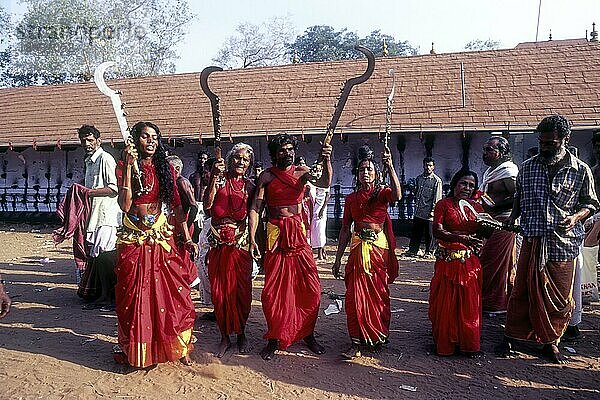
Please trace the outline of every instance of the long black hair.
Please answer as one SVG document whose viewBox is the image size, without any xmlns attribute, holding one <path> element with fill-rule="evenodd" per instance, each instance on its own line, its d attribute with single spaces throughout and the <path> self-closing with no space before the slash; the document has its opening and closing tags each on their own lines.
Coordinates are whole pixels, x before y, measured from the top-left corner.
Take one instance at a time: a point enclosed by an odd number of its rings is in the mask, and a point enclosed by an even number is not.
<svg viewBox="0 0 600 400">
<path fill-rule="evenodd" d="M 166 204 L 171 205 L 174 193 L 174 182 L 171 167 L 167 159 L 167 155 L 166 150 L 162 142 L 162 137 L 158 126 L 150 122 L 140 121 L 131 128 L 131 135 L 139 155 L 141 150 L 139 141 L 141 133 L 144 127 L 152 128 L 157 133 L 157 141 L 156 150 L 152 160 L 152 162 L 155 168 L 159 184 L 159 199 Z"/>
<path fill-rule="evenodd" d="M 374 155 L 372 150 L 369 146 L 365 145 L 358 148 L 358 155 L 353 172 L 355 176 L 355 190 L 357 191 L 361 189 L 361 186 L 359 178 L 359 169 L 361 164 L 366 161 L 371 162 L 375 170 L 375 175 L 374 190 L 368 201 L 370 202 L 375 200 L 383 187 L 381 170 L 377 164 L 374 159 Z"/>
<path fill-rule="evenodd" d="M 467 169 L 460 169 L 452 178 L 450 184 L 450 189 L 447 196 L 451 198 L 452 197 L 454 197 L 454 190 L 458 183 L 460 179 L 466 176 L 473 176 L 475 185 L 474 192 L 478 189 L 479 185 L 478 184 L 478 177 L 476 173 Z"/>
</svg>

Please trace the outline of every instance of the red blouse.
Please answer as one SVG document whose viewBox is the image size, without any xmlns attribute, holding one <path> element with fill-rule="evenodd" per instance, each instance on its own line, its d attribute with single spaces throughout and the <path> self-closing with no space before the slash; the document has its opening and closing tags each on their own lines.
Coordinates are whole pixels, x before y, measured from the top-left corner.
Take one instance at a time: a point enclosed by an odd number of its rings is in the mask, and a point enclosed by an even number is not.
<svg viewBox="0 0 600 400">
<path fill-rule="evenodd" d="M 304 195 L 305 185 L 300 177 L 295 177 L 294 173 L 297 167 L 293 166 L 288 170 L 283 170 L 276 167 L 270 167 L 268 170 L 276 177 L 266 186 L 266 193 L 267 201 L 269 206 L 285 206 L 302 203 Z"/>
<path fill-rule="evenodd" d="M 457 199 L 451 198 L 444 198 L 436 204 L 434 211 L 433 224 L 441 224 L 446 231 L 454 233 L 458 233 L 471 234 L 475 233 L 479 226 L 475 221 L 476 218 L 470 209 L 465 209 L 466 219 L 462 214 L 459 208 Z M 469 248 L 465 245 L 457 242 L 448 242 L 440 241 L 440 245 L 445 248 L 453 250 L 464 249 Z M 468 201 L 478 213 L 484 211 L 481 205 L 469 199 Z"/>
<path fill-rule="evenodd" d="M 388 216 L 387 210 L 392 197 L 392 190 L 388 187 L 384 187 L 379 192 L 375 199 L 370 200 L 374 189 L 368 190 L 360 190 L 352 193 L 346 197 L 343 216 L 342 225 L 348 226 L 353 222 L 374 223 L 383 225 Z"/>
<path fill-rule="evenodd" d="M 142 164 L 141 166 L 144 179 L 144 184 L 148 191 L 140 196 L 133 196 L 132 205 L 156 203 L 160 201 L 159 196 L 159 183 L 154 164 Z M 172 166 L 169 167 L 173 178 L 173 197 L 170 206 L 172 209 L 182 204 L 176 183 L 176 173 Z M 117 182 L 118 186 L 123 186 L 123 176 L 124 162 L 119 159 L 116 169 Z"/>
<path fill-rule="evenodd" d="M 247 179 L 237 180 L 231 179 L 227 179 L 224 186 L 217 190 L 213 204 L 211 208 L 211 215 L 214 220 L 217 220 L 225 218 L 230 218 L 236 221 L 241 221 L 246 218 L 248 211 L 248 206 L 250 183 Z"/>
</svg>

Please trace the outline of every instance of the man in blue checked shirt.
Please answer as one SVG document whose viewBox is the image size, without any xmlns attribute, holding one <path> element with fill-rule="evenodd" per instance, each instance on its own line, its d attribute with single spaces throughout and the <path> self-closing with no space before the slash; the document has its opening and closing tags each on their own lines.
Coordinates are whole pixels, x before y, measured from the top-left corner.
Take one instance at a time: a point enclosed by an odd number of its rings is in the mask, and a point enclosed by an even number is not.
<svg viewBox="0 0 600 400">
<path fill-rule="evenodd" d="M 511 354 L 514 339 L 533 341 L 543 344 L 543 352 L 553 363 L 565 363 L 564 358 L 559 351 L 558 343 L 569 322 L 574 304 L 572 295 L 575 261 L 584 237 L 584 230 L 581 221 L 600 207 L 594 188 L 594 181 L 589 167 L 567 150 L 572 124 L 563 116 L 553 115 L 543 119 L 537 127 L 539 154 L 523 162 L 517 178 L 515 200 L 512 212 L 506 224 L 512 224 L 520 215 L 524 238 L 519 258 L 515 283 L 509 300 L 504 340 L 496 349 L 499 356 L 505 357 Z"/>
</svg>

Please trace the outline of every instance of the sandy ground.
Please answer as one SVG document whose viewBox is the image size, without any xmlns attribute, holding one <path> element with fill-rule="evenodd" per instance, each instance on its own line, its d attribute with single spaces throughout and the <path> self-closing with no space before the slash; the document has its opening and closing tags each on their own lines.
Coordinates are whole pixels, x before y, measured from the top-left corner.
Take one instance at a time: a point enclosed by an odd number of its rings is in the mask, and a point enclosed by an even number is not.
<svg viewBox="0 0 600 400">
<path fill-rule="evenodd" d="M 541 358 L 535 347 L 526 347 L 516 358 L 498 359 L 493 354 L 494 345 L 501 339 L 504 317 L 484 317 L 482 337 L 483 358 L 476 360 L 454 357 L 441 358 L 431 353 L 432 342 L 427 314 L 428 287 L 434 264 L 401 258 L 400 276 L 392 286 L 392 318 L 390 342 L 381 354 L 368 354 L 360 361 L 345 362 L 339 355 L 349 344 L 344 312 L 327 316 L 322 311 L 333 301 L 324 293 L 315 334 L 328 352 L 319 358 L 308 352 L 304 344 L 296 344 L 267 363 L 257 354 L 264 344 L 265 323 L 260 304 L 261 276 L 254 281 L 253 306 L 247 329 L 253 349 L 250 355 L 240 355 L 231 350 L 221 361 L 212 356 L 220 337 L 215 323 L 197 320 L 195 330 L 198 341 L 192 357 L 195 363 L 190 367 L 175 363 L 167 363 L 150 370 L 133 370 L 113 363 L 111 349 L 116 340 L 116 316 L 114 312 L 84 311 L 74 284 L 74 268 L 69 242 L 56 249 L 52 244 L 49 228 L 23 225 L 0 225 L 0 270 L 14 303 L 10 315 L 0 321 L 0 399 L 97 399 L 169 399 L 186 398 L 209 399 L 477 399 L 600 399 L 600 303 L 585 306 L 582 328 L 585 338 L 579 342 L 568 344 L 576 353 L 568 353 L 569 364 L 562 366 L 553 365 Z M 332 279 L 328 264 L 318 264 L 324 292 L 343 293 L 343 282 Z M 199 306 L 198 294 L 194 293 L 198 313 L 208 310 Z"/>
</svg>

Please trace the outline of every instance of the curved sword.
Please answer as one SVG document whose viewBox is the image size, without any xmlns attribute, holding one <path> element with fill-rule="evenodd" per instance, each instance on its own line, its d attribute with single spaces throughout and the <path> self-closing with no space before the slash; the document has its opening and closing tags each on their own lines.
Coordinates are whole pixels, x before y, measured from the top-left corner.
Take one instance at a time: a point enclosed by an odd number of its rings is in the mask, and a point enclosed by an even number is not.
<svg viewBox="0 0 600 400">
<path fill-rule="evenodd" d="M 221 123 L 220 100 L 219 96 L 214 93 L 210 88 L 208 82 L 209 75 L 214 72 L 224 70 L 220 67 L 216 66 L 209 66 L 202 70 L 200 78 L 200 85 L 203 91 L 209 99 L 211 104 L 211 109 L 213 121 L 213 127 L 215 142 L 214 141 L 215 152 L 215 156 L 217 159 L 221 158 Z"/>
<path fill-rule="evenodd" d="M 105 95 L 110 98 L 113 108 L 123 139 L 126 144 L 133 144 L 126 119 L 126 115 L 123 109 L 123 104 L 120 97 L 121 93 L 122 92 L 111 89 L 106 83 L 104 79 L 104 75 L 107 69 L 115 66 L 116 62 L 108 61 L 97 66 L 94 72 L 94 81 L 99 90 Z M 139 189 L 135 192 L 138 196 L 146 192 L 142 183 L 142 179 L 137 161 L 133 166 L 134 177 Z"/>
<path fill-rule="evenodd" d="M 120 96 L 123 93 L 112 89 L 106 85 L 104 78 L 105 71 L 110 68 L 115 66 L 116 62 L 108 61 L 110 62 L 105 62 L 97 66 L 94 73 L 94 81 L 99 90 L 105 95 L 110 98 L 119 126 L 124 141 L 127 141 L 129 137 L 129 132 L 122 103 Z"/>
<path fill-rule="evenodd" d="M 391 119 L 393 111 L 393 100 L 395 93 L 395 86 L 396 82 L 394 69 L 389 69 L 388 75 L 392 77 L 393 81 L 391 90 L 386 100 L 386 119 L 385 132 L 382 139 L 380 138 L 384 145 L 385 150 L 390 153 L 389 144 L 390 135 L 391 127 Z M 384 169 L 383 174 L 383 182 L 387 181 L 386 180 L 388 170 Z"/>
<path fill-rule="evenodd" d="M 354 49 L 363 53 L 368 58 L 368 63 L 366 71 L 359 76 L 347 80 L 344 85 L 341 91 L 331 120 L 328 125 L 325 137 L 323 143 L 326 144 L 330 144 L 336 127 L 348 98 L 353 87 L 364 82 L 369 79 L 373 72 L 375 67 L 375 57 L 371 50 L 365 47 L 359 45 L 355 45 Z"/>
</svg>

